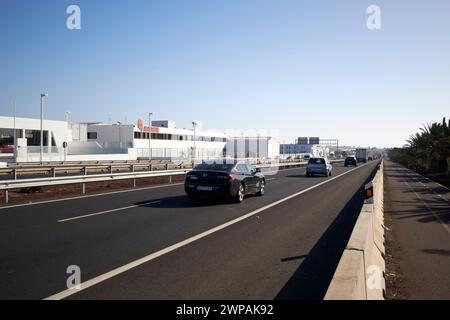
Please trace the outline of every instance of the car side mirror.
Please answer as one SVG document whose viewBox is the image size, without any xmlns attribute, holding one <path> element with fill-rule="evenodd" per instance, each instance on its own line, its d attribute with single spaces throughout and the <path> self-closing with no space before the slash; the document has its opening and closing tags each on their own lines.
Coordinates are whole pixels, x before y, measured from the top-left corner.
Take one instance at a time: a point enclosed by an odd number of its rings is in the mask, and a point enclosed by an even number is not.
<svg viewBox="0 0 450 320">
<path fill-rule="evenodd" d="M 261 169 L 259 168 L 255 168 L 254 171 L 254 173 L 261 173 Z"/>
</svg>

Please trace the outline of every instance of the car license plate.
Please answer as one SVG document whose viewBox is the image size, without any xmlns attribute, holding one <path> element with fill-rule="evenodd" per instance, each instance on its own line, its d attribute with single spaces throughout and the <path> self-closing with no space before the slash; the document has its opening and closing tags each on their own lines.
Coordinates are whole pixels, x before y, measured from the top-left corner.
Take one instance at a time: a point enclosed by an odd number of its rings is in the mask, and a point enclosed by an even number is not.
<svg viewBox="0 0 450 320">
<path fill-rule="evenodd" d="M 212 187 L 210 186 L 199 186 L 198 185 L 197 190 L 202 191 L 212 191 Z"/>
</svg>

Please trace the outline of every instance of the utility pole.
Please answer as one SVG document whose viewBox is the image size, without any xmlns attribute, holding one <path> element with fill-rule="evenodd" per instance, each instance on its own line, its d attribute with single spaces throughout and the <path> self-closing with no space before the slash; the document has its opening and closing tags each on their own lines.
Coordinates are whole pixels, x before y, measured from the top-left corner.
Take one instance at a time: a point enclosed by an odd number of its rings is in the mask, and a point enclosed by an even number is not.
<svg viewBox="0 0 450 320">
<path fill-rule="evenodd" d="M 149 142 L 149 147 L 148 145 L 149 151 L 149 163 L 151 164 L 152 157 L 151 152 L 151 143 L 152 133 L 152 129 L 151 116 L 154 114 L 149 112 Z"/>
<path fill-rule="evenodd" d="M 66 111 L 65 114 L 65 120 L 67 123 L 68 125 L 69 123 L 69 117 L 71 113 L 70 111 Z"/>
<path fill-rule="evenodd" d="M 119 148 L 123 147 L 122 146 L 121 135 L 121 127 L 122 123 L 119 121 L 117 122 L 118 126 L 118 134 L 119 132 L 118 136 Z"/>
<path fill-rule="evenodd" d="M 192 123 L 194 131 L 194 139 L 193 156 L 193 161 L 195 164 L 196 156 L 197 158 L 196 147 L 196 132 L 197 122 L 193 121 Z"/>
<path fill-rule="evenodd" d="M 13 134 L 14 144 L 14 157 L 17 153 L 17 149 L 16 134 L 16 103 L 14 99 L 13 106 L 13 126 L 14 130 Z"/>
<path fill-rule="evenodd" d="M 46 93 L 41 93 L 41 100 L 40 125 L 40 162 L 42 166 L 43 158 L 43 122 L 44 104 L 44 97 L 48 97 L 48 94 Z"/>
</svg>

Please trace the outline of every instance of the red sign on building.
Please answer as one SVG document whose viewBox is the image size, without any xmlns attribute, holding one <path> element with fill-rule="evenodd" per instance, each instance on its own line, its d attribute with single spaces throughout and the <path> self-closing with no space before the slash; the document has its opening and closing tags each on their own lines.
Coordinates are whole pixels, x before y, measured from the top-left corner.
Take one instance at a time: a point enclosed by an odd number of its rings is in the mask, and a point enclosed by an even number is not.
<svg viewBox="0 0 450 320">
<path fill-rule="evenodd" d="M 153 126 L 151 127 L 145 126 L 143 131 L 145 132 L 158 133 L 159 133 L 159 127 L 153 127 Z"/>
</svg>

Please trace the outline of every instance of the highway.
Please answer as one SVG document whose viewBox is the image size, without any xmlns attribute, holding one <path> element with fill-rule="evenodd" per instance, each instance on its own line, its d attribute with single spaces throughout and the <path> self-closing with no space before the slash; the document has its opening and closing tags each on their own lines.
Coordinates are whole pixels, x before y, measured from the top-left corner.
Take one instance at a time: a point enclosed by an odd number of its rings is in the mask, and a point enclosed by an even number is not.
<svg viewBox="0 0 450 320">
<path fill-rule="evenodd" d="M 333 177 L 305 177 L 304 168 L 286 169 L 273 176 L 267 176 L 266 196 L 260 197 L 248 197 L 241 205 L 209 199 L 199 202 L 190 202 L 184 194 L 183 186 L 179 184 L 57 201 L 0 208 L 0 299 L 230 299 L 322 299 L 325 293 L 363 202 L 362 186 L 370 179 L 378 163 L 374 161 L 356 168 L 344 168 L 342 163 L 333 165 Z M 79 291 L 66 289 L 67 270 L 68 265 L 78 265 L 81 269 L 81 280 L 87 288 Z"/>
</svg>

